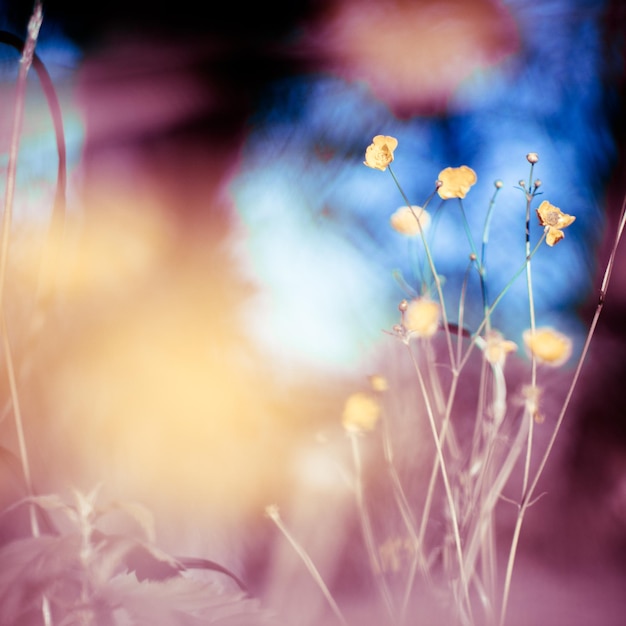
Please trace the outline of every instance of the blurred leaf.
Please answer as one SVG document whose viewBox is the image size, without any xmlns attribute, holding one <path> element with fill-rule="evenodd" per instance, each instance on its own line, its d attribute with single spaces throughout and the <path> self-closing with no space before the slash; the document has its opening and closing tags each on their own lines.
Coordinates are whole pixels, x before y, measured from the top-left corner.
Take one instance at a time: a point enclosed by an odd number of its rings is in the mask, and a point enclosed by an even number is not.
<svg viewBox="0 0 626 626">
<path fill-rule="evenodd" d="M 42 509 L 48 511 L 61 510 L 68 515 L 71 521 L 76 522 L 76 512 L 56 494 L 48 494 L 50 495 L 32 496 L 24 498 L 15 503 L 3 511 L 2 514 L 3 515 L 17 508 L 26 504 L 33 504 Z"/>
<path fill-rule="evenodd" d="M 219 572 L 229 577 L 239 586 L 242 591 L 247 592 L 247 587 L 244 582 L 240 579 L 232 572 L 225 567 L 213 561 L 204 558 L 186 557 L 178 557 L 178 559 L 185 569 L 200 569 Z"/>
<path fill-rule="evenodd" d="M 239 593 L 233 594 L 223 594 L 216 585 L 180 576 L 161 582 L 140 582 L 132 575 L 124 575 L 111 580 L 103 592 L 103 598 L 108 606 L 120 607 L 115 612 L 116 626 L 139 625 L 149 624 L 153 626 L 195 626 L 209 623 L 221 626 L 277 626 L 279 622 L 271 615 L 260 608 L 259 603 Z"/>
<path fill-rule="evenodd" d="M 81 566 L 78 556 L 80 548 L 80 539 L 77 534 L 61 537 L 45 535 L 35 538 L 31 537 L 14 541 L 2 547 L 0 553 L 0 624 L 14 624 L 20 615 L 38 607 L 44 594 L 54 600 L 66 602 L 76 596 L 81 584 Z"/>
<path fill-rule="evenodd" d="M 156 540 L 156 527 L 154 517 L 151 511 L 143 505 L 137 502 L 127 502 L 119 501 L 112 504 L 112 508 L 118 508 L 126 514 L 136 522 L 143 532 L 147 541 L 154 543 Z"/>
<path fill-rule="evenodd" d="M 97 549 L 101 556 L 101 566 L 106 569 L 105 577 L 110 578 L 115 574 L 126 572 L 134 572 L 140 581 L 145 579 L 156 580 L 162 580 L 176 575 L 184 568 L 177 560 L 155 546 L 134 539 L 119 535 L 107 535 L 99 531 L 95 531 L 92 535 L 92 541 L 98 545 Z"/>
</svg>

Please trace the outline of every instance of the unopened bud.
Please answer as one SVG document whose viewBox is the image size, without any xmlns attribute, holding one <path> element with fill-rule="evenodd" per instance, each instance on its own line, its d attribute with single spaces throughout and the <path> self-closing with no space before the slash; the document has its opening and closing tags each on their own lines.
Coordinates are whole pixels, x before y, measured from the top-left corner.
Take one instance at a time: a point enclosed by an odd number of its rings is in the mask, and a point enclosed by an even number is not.
<svg viewBox="0 0 626 626">
<path fill-rule="evenodd" d="M 499 179 L 494 182 L 494 187 L 495 185 L 496 189 L 501 189 L 503 186 L 503 182 Z"/>
<path fill-rule="evenodd" d="M 408 307 L 408 303 L 406 299 L 404 299 L 399 303 L 398 308 L 400 312 L 404 312 L 406 311 Z"/>
<path fill-rule="evenodd" d="M 441 188 L 443 185 L 443 181 L 439 180 L 437 180 L 435 184 L 437 189 Z"/>
<path fill-rule="evenodd" d="M 527 161 L 532 164 L 534 164 L 538 162 L 539 158 L 537 153 L 531 152 L 526 155 Z"/>
<path fill-rule="evenodd" d="M 538 179 L 537 178 L 534 182 L 535 189 L 541 186 L 542 185 L 542 181 Z"/>
</svg>

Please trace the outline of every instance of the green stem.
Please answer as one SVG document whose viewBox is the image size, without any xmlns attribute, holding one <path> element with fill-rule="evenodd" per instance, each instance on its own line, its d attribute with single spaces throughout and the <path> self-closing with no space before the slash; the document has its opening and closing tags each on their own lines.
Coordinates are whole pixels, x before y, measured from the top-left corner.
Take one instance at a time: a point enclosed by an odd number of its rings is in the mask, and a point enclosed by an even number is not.
<svg viewBox="0 0 626 626">
<path fill-rule="evenodd" d="M 526 457 L 524 467 L 522 487 L 522 497 L 524 497 L 528 483 L 532 453 L 532 447 L 535 415 L 531 414 L 528 416 L 531 421 L 529 426 Z M 530 325 L 530 330 L 531 336 L 534 335 L 536 328 L 534 300 L 532 283 L 531 262 L 529 259 L 526 264 L 527 289 L 528 293 Z M 526 252 L 526 259 L 530 254 L 530 212 L 531 204 L 534 194 L 531 190 L 532 188 L 532 175 L 534 164 L 531 163 L 529 179 L 529 192 L 526 193 L 526 240 L 525 244 Z M 531 378 L 530 385 L 531 393 L 535 396 L 537 373 L 537 361 L 534 352 L 531 350 Z"/>
<path fill-rule="evenodd" d="M 476 342 L 482 331 L 486 327 L 487 319 L 491 315 L 517 278 L 520 276 L 525 269 L 527 264 L 534 256 L 545 239 L 546 235 L 544 231 L 541 238 L 523 264 L 515 273 L 509 281 L 496 297 L 490 306 L 485 317 L 472 336 L 467 349 L 461 361 L 458 365 L 458 370 L 461 371 L 466 363 Z"/>
<path fill-rule="evenodd" d="M 419 219 L 416 217 L 421 238 L 423 243 L 429 267 L 432 274 L 441 307 L 441 313 L 448 349 L 451 369 L 455 369 L 454 353 L 452 345 L 452 340 L 448 325 L 448 322 L 444 298 L 440 278 L 437 272 L 432 255 Z M 390 165 L 388 167 L 389 172 L 407 207 L 412 211 L 411 204 Z M 435 190 L 424 204 L 424 210 L 436 192 Z"/>
<path fill-rule="evenodd" d="M 486 250 L 489 238 L 490 226 L 497 195 L 500 187 L 496 186 L 495 190 L 490 201 L 484 223 L 483 230 L 481 249 L 479 270 L 481 281 L 481 288 L 483 300 L 484 314 L 486 321 L 487 319 L 486 326 L 487 332 L 490 328 L 490 320 L 488 310 L 488 296 L 485 278 L 485 262 Z"/>
</svg>

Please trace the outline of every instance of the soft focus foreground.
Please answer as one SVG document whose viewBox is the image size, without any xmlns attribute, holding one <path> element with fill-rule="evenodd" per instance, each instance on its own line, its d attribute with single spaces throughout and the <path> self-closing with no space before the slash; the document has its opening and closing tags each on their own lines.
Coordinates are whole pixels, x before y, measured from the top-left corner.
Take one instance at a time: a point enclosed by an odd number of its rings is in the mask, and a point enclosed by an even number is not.
<svg viewBox="0 0 626 626">
<path fill-rule="evenodd" d="M 35 491 L 51 497 L 41 501 L 43 537 L 69 538 L 57 545 L 23 543 L 31 533 L 27 505 L 10 509 L 0 520 L 6 567 L 2 590 L 20 566 L 25 582 L 58 591 L 40 572 L 53 563 L 49 577 L 82 570 L 53 599 L 85 598 L 85 579 L 135 611 L 108 619 L 184 624 L 182 616 L 148 608 L 160 594 L 165 606 L 216 597 L 241 602 L 242 616 L 222 606 L 209 609 L 234 623 L 266 623 L 270 618 L 236 594 L 234 583 L 211 567 L 200 568 L 202 585 L 185 589 L 164 553 L 213 559 L 241 576 L 278 622 L 303 626 L 340 622 L 323 584 L 350 625 L 469 623 L 468 604 L 474 603 L 473 623 L 497 623 L 500 597 L 525 478 L 523 453 L 502 495 L 489 487 L 495 465 L 519 444 L 522 423 L 532 430 L 531 476 L 555 424 L 589 318 L 574 309 L 587 298 L 600 231 L 599 207 L 613 145 L 599 109 L 603 103 L 593 69 L 569 72 L 580 60 L 577 36 L 594 43 L 585 59 L 592 68 L 599 57 L 594 23 L 573 14 L 556 24 L 518 3 L 403 2 L 361 9 L 358 2 L 328 3 L 299 44 L 328 72 L 278 84 L 242 145 L 231 137 L 181 137 L 171 130 L 190 117 L 219 111 L 219 96 L 195 79 L 192 60 L 208 48 L 120 41 L 84 64 L 66 98 L 86 136 L 56 262 L 40 278 L 40 257 L 47 231 L 42 197 L 29 201 L 33 179 L 22 180 L 11 238 L 5 307 Z M 624 544 L 624 452 L 607 423 L 614 411 L 600 372 L 620 381 L 620 338 L 605 337 L 594 352 L 568 421 L 523 523 L 505 624 L 620 624 L 624 566 L 615 556 Z M 452 362 L 442 309 L 420 242 L 420 231 L 429 232 L 454 330 L 453 357 L 486 314 L 475 265 L 469 265 L 468 231 L 479 239 L 494 180 L 503 179 L 486 257 L 488 294 L 492 300 L 524 261 L 524 204 L 519 163 L 530 148 L 541 153 L 542 190 L 558 205 L 533 203 L 532 241 L 545 234 L 547 244 L 533 260 L 537 329 L 529 331 L 528 287 L 522 274 L 493 313 L 495 331 L 484 333 L 456 391 L 450 394 Z M 25 497 L 7 376 L 1 382 L 6 405 L 1 431 L 2 509 Z M 453 396 L 451 435 L 440 435 L 455 506 L 448 499 L 428 418 L 427 398 L 440 429 Z M 35 597 L 5 593 L 1 617 L 10 622 L 23 599 L 33 623 L 41 623 Z M 466 577 L 477 581 L 466 600 L 451 512 L 455 508 Z M 424 395 L 407 347 L 409 337 L 429 389 Z M 128 545 L 149 552 L 146 580 Z M 393 168 L 409 189 L 406 203 L 386 170 Z M 442 182 L 428 212 L 421 206 L 439 177 Z M 424 516 L 427 493 L 433 493 L 432 515 Z M 467 225 L 455 210 L 467 200 Z M 530 354 L 540 367 L 533 387 Z M 121 529 L 107 517 L 123 511 Z M 567 133 L 554 131 L 560 115 Z"/>
</svg>

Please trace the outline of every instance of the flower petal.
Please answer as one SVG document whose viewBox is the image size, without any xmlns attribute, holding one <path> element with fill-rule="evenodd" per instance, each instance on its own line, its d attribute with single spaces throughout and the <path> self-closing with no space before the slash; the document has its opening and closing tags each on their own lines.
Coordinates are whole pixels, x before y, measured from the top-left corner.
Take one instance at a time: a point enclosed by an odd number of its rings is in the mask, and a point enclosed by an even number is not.
<svg viewBox="0 0 626 626">
<path fill-rule="evenodd" d="M 408 305 L 403 317 L 403 324 L 407 332 L 419 337 L 431 337 L 437 332 L 439 324 L 440 310 L 439 304 L 425 297 L 421 297 L 412 300 Z"/>
<path fill-rule="evenodd" d="M 437 190 L 439 196 L 443 199 L 460 198 L 464 198 L 469 190 L 477 182 L 477 176 L 475 171 L 464 165 L 456 168 L 450 167 L 446 168 L 439 173 L 438 179 L 441 183 Z"/>
<path fill-rule="evenodd" d="M 348 397 L 345 404 L 342 417 L 342 424 L 345 429 L 350 432 L 356 432 L 369 431 L 373 430 L 380 416 L 381 410 L 380 404 L 376 398 L 369 394 L 361 392 L 356 392 Z"/>
<path fill-rule="evenodd" d="M 529 352 L 539 361 L 553 367 L 558 367 L 567 361 L 571 354 L 572 348 L 572 340 L 567 336 L 548 327 L 538 328 L 533 332 L 529 329 L 523 333 L 523 340 Z"/>
<path fill-rule="evenodd" d="M 562 230 L 552 227 L 548 226 L 547 228 L 546 241 L 547 245 L 551 247 L 555 245 L 564 238 L 564 234 Z"/>
<path fill-rule="evenodd" d="M 393 213 L 390 219 L 390 223 L 393 229 L 402 234 L 409 236 L 415 236 L 420 234 L 420 226 L 422 231 L 426 229 L 430 223 L 430 215 L 422 207 L 416 206 L 409 207 L 403 206 Z"/>
<path fill-rule="evenodd" d="M 394 137 L 381 135 L 378 135 L 373 138 L 373 143 L 366 149 L 364 165 L 381 171 L 385 171 L 387 167 L 394 159 L 393 153 L 399 143 Z"/>
</svg>

